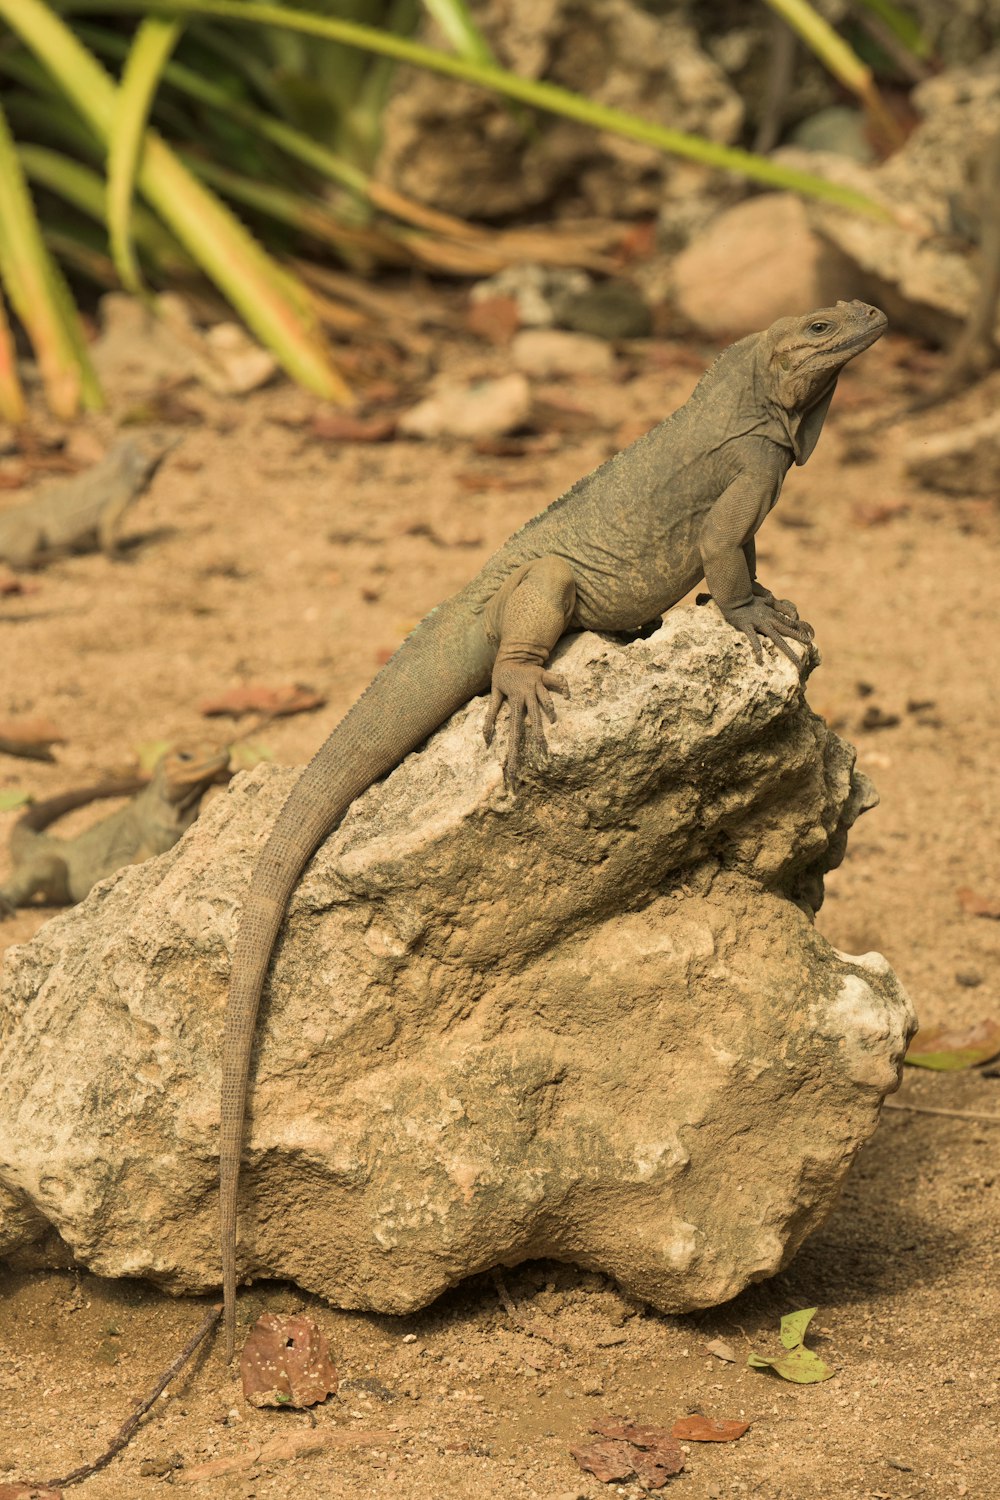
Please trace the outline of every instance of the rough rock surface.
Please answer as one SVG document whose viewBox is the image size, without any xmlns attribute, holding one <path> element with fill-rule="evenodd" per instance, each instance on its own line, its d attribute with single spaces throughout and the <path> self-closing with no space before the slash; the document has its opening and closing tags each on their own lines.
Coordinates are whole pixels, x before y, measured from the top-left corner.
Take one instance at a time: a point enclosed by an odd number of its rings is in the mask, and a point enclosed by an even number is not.
<svg viewBox="0 0 1000 1500">
<path fill-rule="evenodd" d="M 994 411 L 980 419 L 933 433 L 921 432 L 911 438 L 904 449 L 904 458 L 908 472 L 920 483 L 929 488 L 951 494 L 995 496 L 997 492 L 997 475 L 1000 468 L 1000 412 Z"/>
<path fill-rule="evenodd" d="M 517 799 L 504 793 L 499 756 L 482 743 L 483 700 L 468 705 L 380 785 L 362 796 L 313 862 L 294 897 L 260 1021 L 242 1199 L 240 1261 L 244 1273 L 290 1278 L 344 1306 L 410 1311 L 473 1271 L 543 1255 L 602 1270 L 664 1310 L 717 1303 L 779 1268 L 829 1209 L 853 1156 L 875 1127 L 883 1094 L 895 1088 L 913 1014 L 885 959 L 836 954 L 811 924 L 825 872 L 842 857 L 850 822 L 874 800 L 869 783 L 853 773 L 854 752 L 807 709 L 795 667 L 769 648 L 762 666 L 711 607 L 676 609 L 652 636 L 629 643 L 587 634 L 563 642 L 556 655 L 573 691 L 549 733 L 550 759 L 531 766 Z M 217 1189 L 219 1049 L 229 959 L 249 867 L 295 775 L 265 765 L 236 781 L 170 854 L 116 875 L 9 955 L 0 977 L 0 1244 L 8 1251 L 37 1239 L 44 1219 L 82 1262 L 104 1276 L 147 1276 L 177 1292 L 218 1284 Z"/>
<path fill-rule="evenodd" d="M 439 208 L 468 217 L 494 218 L 520 213 L 570 191 L 580 211 L 607 217 L 653 214 L 694 194 L 716 201 L 728 193 L 718 174 L 671 159 L 657 150 L 559 118 L 526 115 L 482 91 L 413 69 L 402 71 L 384 118 L 378 173 L 394 185 Z M 499 62 L 524 78 L 548 80 L 595 100 L 670 126 L 731 143 L 738 137 L 743 113 L 739 96 L 698 42 L 690 20 L 679 11 L 653 17 L 632 0 L 482 0 L 472 10 Z"/>
<path fill-rule="evenodd" d="M 1000 52 L 994 52 L 968 68 L 957 69 L 923 82 L 910 97 L 923 118 L 902 149 L 876 169 L 829 155 L 788 150 L 777 153 L 778 158 L 853 185 L 889 207 L 898 217 L 898 223 L 883 223 L 817 203 L 808 206 L 809 220 L 821 235 L 850 259 L 862 279 L 863 295 L 884 308 L 893 324 L 945 343 L 952 338 L 969 311 L 980 278 L 977 253 L 979 205 L 974 184 L 978 159 L 1000 125 Z"/>
<path fill-rule="evenodd" d="M 810 227 L 804 203 L 790 193 L 766 193 L 723 211 L 673 260 L 671 294 L 682 316 L 710 336 L 742 337 L 788 315 L 796 315 L 854 296 L 850 261 L 833 247 L 826 244 Z"/>
</svg>

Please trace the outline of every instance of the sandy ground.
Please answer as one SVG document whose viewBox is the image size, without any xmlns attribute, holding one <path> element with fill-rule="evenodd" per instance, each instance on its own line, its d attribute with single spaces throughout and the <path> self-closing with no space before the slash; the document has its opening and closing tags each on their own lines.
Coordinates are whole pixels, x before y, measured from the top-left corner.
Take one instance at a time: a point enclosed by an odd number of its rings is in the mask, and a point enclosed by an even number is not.
<svg viewBox="0 0 1000 1500">
<path fill-rule="evenodd" d="M 893 1110 L 861 1156 L 835 1212 L 784 1273 L 710 1313 L 668 1318 L 628 1301 L 600 1276 L 546 1263 L 508 1271 L 504 1290 L 479 1277 L 410 1319 L 338 1313 L 283 1285 L 261 1285 L 242 1295 L 241 1317 L 306 1308 L 326 1331 L 341 1378 L 340 1392 L 313 1413 L 251 1410 L 213 1348 L 160 1400 L 124 1453 L 86 1486 L 93 1498 L 153 1495 L 169 1481 L 195 1496 L 558 1499 L 639 1493 L 580 1473 L 568 1451 L 600 1416 L 664 1424 L 692 1410 L 753 1423 L 739 1443 L 694 1445 L 672 1490 L 693 1500 L 744 1494 L 779 1500 L 1000 1496 L 996 1360 L 1000 1273 L 996 1192 L 1000 1123 Z M 173 430 L 181 440 L 130 517 L 126 559 L 66 558 L 36 576 L 37 591 L 0 600 L 3 664 L 0 715 L 45 714 L 68 738 L 52 766 L 0 756 L 0 786 L 49 795 L 129 765 L 138 744 L 201 734 L 200 699 L 244 682 L 309 682 L 329 695 L 321 712 L 275 723 L 260 735 L 279 762 L 305 761 L 413 622 L 466 579 L 513 528 L 690 392 L 704 351 L 661 340 L 633 347 L 615 377 L 540 385 L 535 393 L 592 414 L 520 456 L 477 454 L 469 443 L 341 444 L 311 436 L 312 401 L 282 384 L 238 401 L 184 393 L 199 420 Z M 923 1024 L 997 1016 L 999 924 L 962 909 L 960 887 L 999 900 L 996 629 L 1000 599 L 1000 514 L 991 503 L 938 498 L 906 482 L 900 445 L 951 414 L 887 425 L 934 361 L 893 336 L 846 373 L 816 456 L 790 479 L 758 541 L 762 579 L 813 622 L 825 662 L 810 682 L 810 702 L 854 742 L 883 802 L 855 829 L 845 865 L 831 877 L 820 927 L 840 949 L 886 953 L 911 993 Z M 18 1273 L 0 1270 L 0 1479 L 56 1476 L 95 1456 L 196 1327 L 205 1305 L 81 1273 Z M 818 1304 L 812 1344 L 837 1371 L 834 1380 L 801 1388 L 745 1367 L 747 1351 L 776 1352 L 780 1314 Z M 898 1102 L 1000 1117 L 1000 1075 L 987 1071 L 940 1075 L 909 1069 Z M 441 341 L 434 362 L 455 375 L 503 374 L 508 353 L 456 337 Z M 264 1442 L 339 1429 L 352 1444 L 286 1460 L 257 1456 Z M 183 1466 L 241 1454 L 245 1465 L 229 1475 L 183 1485 Z M 104 416 L 72 433 L 70 450 L 93 454 L 114 429 Z M 46 916 L 31 910 L 0 926 L 2 944 L 27 941 Z M 708 1339 L 730 1342 L 735 1364 L 705 1354 Z M 996 385 L 966 401 L 970 416 L 996 400 Z"/>
</svg>

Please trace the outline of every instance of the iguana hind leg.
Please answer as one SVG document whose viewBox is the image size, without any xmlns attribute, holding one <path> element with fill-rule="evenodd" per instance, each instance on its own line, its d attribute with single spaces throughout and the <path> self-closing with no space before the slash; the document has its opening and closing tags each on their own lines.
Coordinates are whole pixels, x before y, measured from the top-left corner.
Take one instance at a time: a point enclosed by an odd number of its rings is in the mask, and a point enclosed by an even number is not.
<svg viewBox="0 0 1000 1500">
<path fill-rule="evenodd" d="M 59 855 L 37 852 L 15 868 L 6 884 L 0 890 L 0 917 L 12 915 L 16 908 L 25 906 L 36 896 L 41 896 L 45 905 L 66 905 L 71 903 L 66 862 Z"/>
<path fill-rule="evenodd" d="M 551 693 L 569 695 L 565 678 L 544 668 L 552 649 L 569 625 L 575 609 L 576 585 L 570 566 L 563 558 L 547 554 L 521 567 L 504 585 L 486 611 L 486 628 L 499 639 L 492 674 L 492 695 L 483 730 L 487 745 L 492 741 L 498 713 L 505 700 L 510 709 L 510 734 L 504 775 L 509 786 L 516 787 L 526 735 L 540 750 L 546 750 L 543 716 L 554 723 L 555 711 Z"/>
</svg>

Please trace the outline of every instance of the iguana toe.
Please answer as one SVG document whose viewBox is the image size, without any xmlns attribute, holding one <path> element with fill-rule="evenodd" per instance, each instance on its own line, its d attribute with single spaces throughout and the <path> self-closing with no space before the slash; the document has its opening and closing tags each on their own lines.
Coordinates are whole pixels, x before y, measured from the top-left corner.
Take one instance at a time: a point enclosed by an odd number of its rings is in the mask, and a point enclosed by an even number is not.
<svg viewBox="0 0 1000 1500">
<path fill-rule="evenodd" d="M 506 784 L 513 790 L 518 784 L 523 749 L 527 740 L 540 754 L 548 753 L 543 718 L 555 723 L 556 712 L 551 693 L 568 696 L 568 685 L 563 677 L 530 663 L 501 663 L 494 669 L 491 699 L 483 729 L 486 744 L 492 743 L 497 717 L 503 701 L 509 705 L 509 741 L 504 770 Z"/>
</svg>

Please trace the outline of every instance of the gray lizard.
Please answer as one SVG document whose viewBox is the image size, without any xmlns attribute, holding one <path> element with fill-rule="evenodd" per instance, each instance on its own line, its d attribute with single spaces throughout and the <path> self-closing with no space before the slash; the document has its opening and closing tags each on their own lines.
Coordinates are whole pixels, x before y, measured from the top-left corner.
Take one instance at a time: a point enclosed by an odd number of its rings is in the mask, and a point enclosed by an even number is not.
<svg viewBox="0 0 1000 1500">
<path fill-rule="evenodd" d="M 17 820 L 9 841 L 13 870 L 0 892 L 0 918 L 40 896 L 45 905 L 66 905 L 81 901 L 95 884 L 121 868 L 172 848 L 197 816 L 202 794 L 228 768 L 229 750 L 207 745 L 169 750 L 159 761 L 151 780 L 107 783 L 57 796 L 33 805 Z M 61 816 L 94 800 L 136 793 L 125 806 L 69 840 L 58 838 L 44 831 Z"/>
<path fill-rule="evenodd" d="M 49 482 L 28 502 L 0 512 L 0 558 L 19 568 L 38 567 L 56 556 L 99 549 L 112 557 L 118 549 L 118 534 L 123 515 L 130 504 L 143 491 L 168 449 L 164 447 L 156 456 L 145 456 L 130 438 L 118 442 L 97 464 L 81 474 Z"/>
<path fill-rule="evenodd" d="M 227 1360 L 234 1355 L 237 1191 L 252 1040 L 261 992 L 288 900 L 310 856 L 338 824 L 354 798 L 395 767 L 469 698 L 492 690 L 483 730 L 489 743 L 503 702 L 509 705 L 510 734 L 505 773 L 515 783 L 525 737 L 544 749 L 543 718 L 555 719 L 552 693 L 566 693 L 566 683 L 546 666 L 555 643 L 567 630 L 632 631 L 667 611 L 703 577 L 726 620 L 746 637 L 754 657 L 761 662 L 763 637 L 798 662 L 786 639 L 808 644 L 813 630 L 756 581 L 754 535 L 775 503 L 790 464 L 804 464 L 814 449 L 842 367 L 878 339 L 888 324 L 881 310 L 854 300 L 778 323 L 723 350 L 682 408 L 577 484 L 512 536 L 464 589 L 431 612 L 401 646 L 305 768 L 285 803 L 257 862 L 245 901 L 233 959 L 223 1041 L 220 1150 L 221 1232 Z"/>
</svg>

